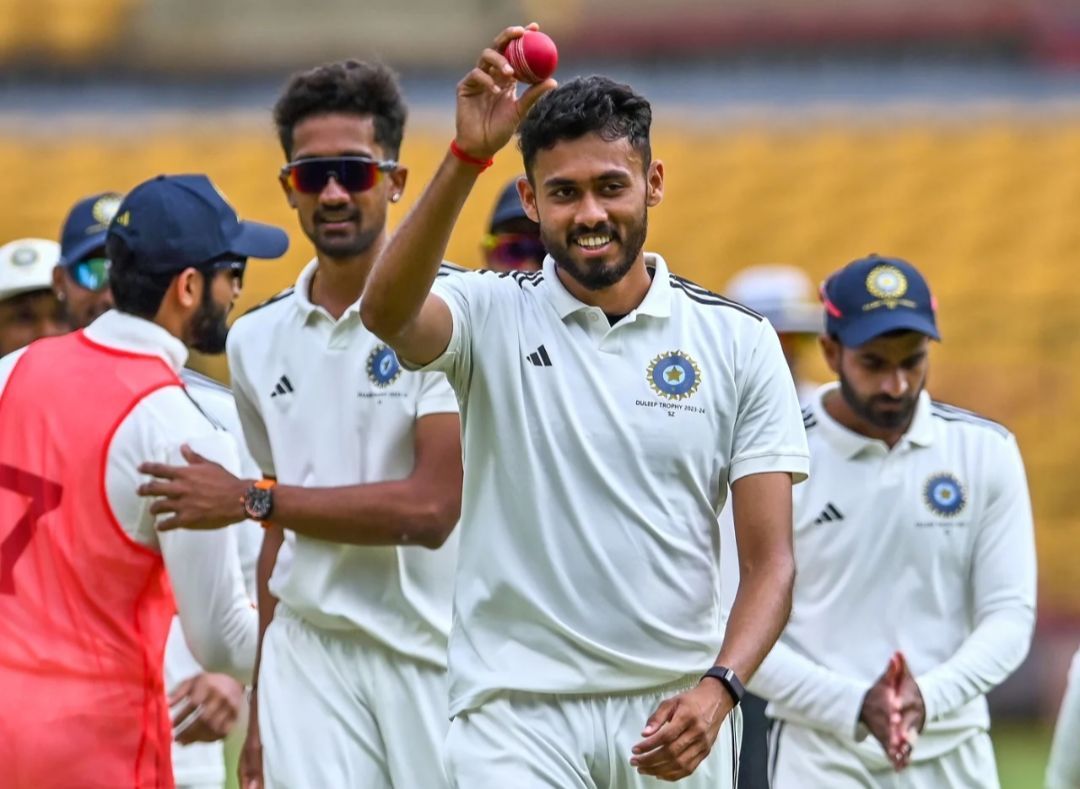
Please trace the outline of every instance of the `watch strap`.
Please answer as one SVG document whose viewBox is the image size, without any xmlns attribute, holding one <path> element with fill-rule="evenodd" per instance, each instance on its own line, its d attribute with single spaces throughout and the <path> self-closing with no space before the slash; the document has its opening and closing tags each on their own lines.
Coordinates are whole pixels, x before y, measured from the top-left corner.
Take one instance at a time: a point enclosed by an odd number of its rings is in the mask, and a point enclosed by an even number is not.
<svg viewBox="0 0 1080 789">
<path fill-rule="evenodd" d="M 745 687 L 733 670 L 725 666 L 712 666 L 701 678 L 712 678 L 718 680 L 728 691 L 734 700 L 736 706 L 739 704 L 745 694 Z"/>
</svg>

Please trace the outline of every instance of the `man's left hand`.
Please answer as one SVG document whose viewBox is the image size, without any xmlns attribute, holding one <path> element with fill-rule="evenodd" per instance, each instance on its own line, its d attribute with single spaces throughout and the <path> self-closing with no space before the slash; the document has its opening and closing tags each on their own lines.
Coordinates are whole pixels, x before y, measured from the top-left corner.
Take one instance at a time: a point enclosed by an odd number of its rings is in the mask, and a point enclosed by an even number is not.
<svg viewBox="0 0 1080 789">
<path fill-rule="evenodd" d="M 734 701 L 727 689 L 717 680 L 706 678 L 694 688 L 663 701 L 649 719 L 642 733 L 646 738 L 634 746 L 631 763 L 640 773 L 669 781 L 676 781 L 691 775 L 710 752 L 725 718 L 734 706 Z"/>
<path fill-rule="evenodd" d="M 157 478 L 139 486 L 138 495 L 158 498 L 150 505 L 150 512 L 155 516 L 171 512 L 171 517 L 159 523 L 157 528 L 161 531 L 183 528 L 204 530 L 221 528 L 243 520 L 247 517 L 243 507 L 244 494 L 255 481 L 239 479 L 218 464 L 210 461 L 185 445 L 180 449 L 189 466 L 178 466 L 149 462 L 139 465 L 140 472 Z"/>
<path fill-rule="evenodd" d="M 244 688 L 240 682 L 228 675 L 203 673 L 183 681 L 169 696 L 169 706 L 177 710 L 172 717 L 174 738 L 178 743 L 209 742 L 220 740 L 228 734 L 237 719 L 243 699 Z"/>
</svg>

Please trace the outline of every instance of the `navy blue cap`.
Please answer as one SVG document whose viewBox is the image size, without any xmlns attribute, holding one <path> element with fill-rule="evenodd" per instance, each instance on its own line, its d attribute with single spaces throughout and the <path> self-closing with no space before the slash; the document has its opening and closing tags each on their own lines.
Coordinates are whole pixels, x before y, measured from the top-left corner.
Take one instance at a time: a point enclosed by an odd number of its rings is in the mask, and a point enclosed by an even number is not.
<svg viewBox="0 0 1080 789">
<path fill-rule="evenodd" d="M 190 175 L 158 176 L 135 187 L 123 201 L 108 231 L 109 237 L 116 236 L 126 243 L 141 268 L 148 271 L 164 273 L 177 272 L 228 255 L 246 258 L 277 258 L 284 254 L 289 244 L 288 235 L 280 228 L 249 221 L 242 221 L 206 175 Z"/>
<path fill-rule="evenodd" d="M 858 347 L 883 334 L 898 330 L 915 331 L 936 340 L 941 339 L 936 324 L 936 302 L 925 279 L 916 268 L 904 260 L 873 254 L 850 263 L 829 277 L 821 287 L 821 296 L 826 312 L 826 332 L 839 338 L 841 344 L 847 347 Z"/>
<path fill-rule="evenodd" d="M 517 186 L 518 181 L 520 177 L 516 177 L 509 182 L 500 195 L 496 204 L 489 226 L 489 232 L 493 232 L 497 226 L 512 220 L 523 219 L 533 221 L 526 213 L 522 205 Z"/>
<path fill-rule="evenodd" d="M 70 266 L 84 259 L 96 250 L 102 249 L 105 245 L 107 230 L 123 199 L 122 195 L 112 192 L 106 192 L 87 197 L 76 203 L 69 213 L 61 229 L 61 264 Z"/>
</svg>

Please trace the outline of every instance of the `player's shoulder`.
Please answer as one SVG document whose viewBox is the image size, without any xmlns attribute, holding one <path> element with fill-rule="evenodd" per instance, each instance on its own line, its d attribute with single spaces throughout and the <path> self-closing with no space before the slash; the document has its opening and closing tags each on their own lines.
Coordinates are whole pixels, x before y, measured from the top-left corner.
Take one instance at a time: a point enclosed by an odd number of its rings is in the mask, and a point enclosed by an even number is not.
<svg viewBox="0 0 1080 789">
<path fill-rule="evenodd" d="M 473 270 L 447 261 L 443 261 L 440 265 L 436 277 L 439 279 L 458 274 L 468 273 Z"/>
<path fill-rule="evenodd" d="M 802 407 L 801 412 L 804 429 L 807 433 L 809 435 L 813 428 L 818 426 L 818 419 L 813 406 L 811 404 L 807 404 Z"/>
<path fill-rule="evenodd" d="M 970 435 L 974 438 L 1008 440 L 1012 434 L 1006 426 L 990 418 L 969 410 L 944 402 L 932 400 L 930 404 L 930 414 L 939 425 L 949 431 L 959 431 L 963 434 Z"/>
<path fill-rule="evenodd" d="M 291 286 L 250 308 L 234 322 L 233 329 L 240 326 L 245 328 L 255 325 L 263 325 L 277 321 L 291 308 L 296 295 L 295 286 Z"/>
<path fill-rule="evenodd" d="M 679 275 L 669 272 L 668 277 L 673 296 L 681 301 L 702 317 L 706 319 L 737 322 L 746 321 L 758 324 L 764 321 L 764 317 L 750 308 Z"/>
<path fill-rule="evenodd" d="M 183 368 L 180 376 L 190 398 L 198 409 L 216 426 L 231 430 L 238 424 L 238 419 L 235 402 L 231 389 L 218 381 L 188 368 Z"/>
</svg>

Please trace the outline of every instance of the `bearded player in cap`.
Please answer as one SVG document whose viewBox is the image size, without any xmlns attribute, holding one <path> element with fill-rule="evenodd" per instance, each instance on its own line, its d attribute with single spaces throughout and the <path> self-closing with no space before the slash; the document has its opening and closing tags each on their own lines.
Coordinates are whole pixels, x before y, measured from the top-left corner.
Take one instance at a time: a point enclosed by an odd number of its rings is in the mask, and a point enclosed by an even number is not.
<svg viewBox="0 0 1080 789">
<path fill-rule="evenodd" d="M 872 255 L 849 264 L 827 279 L 821 290 L 827 320 L 821 348 L 840 382 L 820 388 L 803 413 L 811 457 L 811 482 L 795 490 L 795 553 L 798 566 L 792 614 L 781 638 L 750 684 L 769 703 L 768 714 L 775 719 L 770 746 L 772 785 L 777 789 L 872 787 L 994 787 L 998 786 L 985 694 L 1007 678 L 1027 654 L 1034 626 L 1036 572 L 1032 515 L 1022 459 L 1014 437 L 1003 426 L 970 412 L 932 400 L 925 390 L 931 342 L 939 339 L 935 301 L 922 274 L 906 261 Z"/>
<path fill-rule="evenodd" d="M 150 503 L 138 496 L 140 462 L 147 457 L 179 463 L 184 444 L 234 470 L 238 465 L 236 444 L 198 408 L 178 377 L 189 348 L 221 353 L 227 331 L 225 319 L 238 293 L 248 257 L 278 257 L 287 249 L 288 237 L 278 229 L 240 220 L 206 176 L 157 177 L 136 187 L 122 203 L 106 238 L 115 306 L 82 331 L 38 341 L 0 361 L 0 756 L 6 788 L 31 789 L 47 786 L 174 786 L 169 754 L 173 735 L 162 670 L 164 645 L 173 614 L 177 610 L 188 646 L 202 666 L 246 680 L 252 670 L 257 632 L 256 613 L 244 589 L 233 532 L 159 534 Z"/>
</svg>

